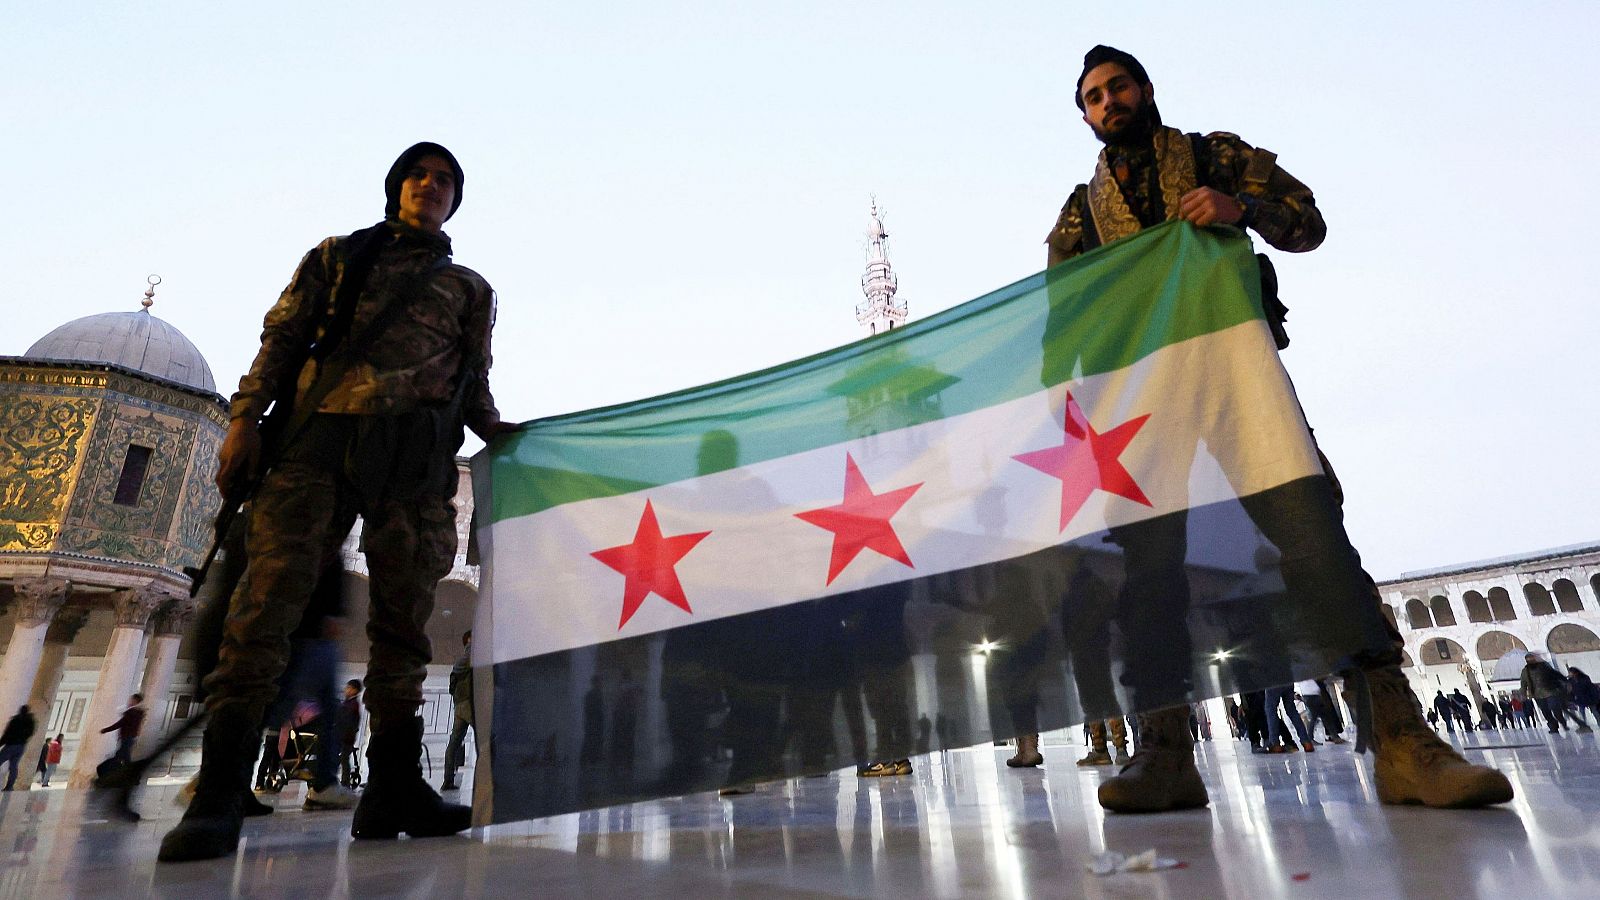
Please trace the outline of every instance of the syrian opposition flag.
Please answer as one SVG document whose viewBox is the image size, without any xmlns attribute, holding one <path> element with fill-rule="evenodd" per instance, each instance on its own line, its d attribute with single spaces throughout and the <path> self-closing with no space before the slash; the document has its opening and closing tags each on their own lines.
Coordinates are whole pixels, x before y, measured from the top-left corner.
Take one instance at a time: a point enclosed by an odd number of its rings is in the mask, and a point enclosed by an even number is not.
<svg viewBox="0 0 1600 900">
<path fill-rule="evenodd" d="M 619 406 L 531 422 L 473 460 L 482 575 L 473 654 L 480 752 L 475 813 L 480 824 L 868 764 L 1323 674 L 1352 653 L 1385 647 L 1385 629 L 1340 522 L 1337 501 L 1261 314 L 1257 264 L 1243 235 L 1171 222 L 900 329 L 752 375 Z"/>
</svg>

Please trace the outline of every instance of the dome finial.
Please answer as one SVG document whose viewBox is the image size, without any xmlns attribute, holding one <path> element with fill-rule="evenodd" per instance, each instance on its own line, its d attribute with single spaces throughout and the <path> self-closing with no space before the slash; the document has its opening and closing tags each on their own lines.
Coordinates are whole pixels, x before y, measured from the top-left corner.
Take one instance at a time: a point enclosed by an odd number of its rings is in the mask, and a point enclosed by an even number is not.
<svg viewBox="0 0 1600 900">
<path fill-rule="evenodd" d="M 148 287 L 144 293 L 141 305 L 147 312 L 153 304 L 153 299 L 155 292 L 155 287 L 163 281 L 160 276 L 156 274 L 152 274 L 147 277 Z"/>
</svg>

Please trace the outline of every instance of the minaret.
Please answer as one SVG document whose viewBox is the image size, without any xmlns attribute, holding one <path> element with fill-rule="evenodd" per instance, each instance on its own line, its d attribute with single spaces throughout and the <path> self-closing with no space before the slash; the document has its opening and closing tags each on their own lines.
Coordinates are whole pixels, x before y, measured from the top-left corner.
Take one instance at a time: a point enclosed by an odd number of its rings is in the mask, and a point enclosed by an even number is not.
<svg viewBox="0 0 1600 900">
<path fill-rule="evenodd" d="M 872 201 L 867 232 L 868 240 L 866 273 L 860 279 L 865 300 L 856 306 L 857 322 L 868 327 L 872 334 L 890 330 L 904 323 L 908 315 L 908 307 L 904 302 L 896 303 L 897 278 L 887 258 L 887 234 L 874 197 Z"/>
</svg>

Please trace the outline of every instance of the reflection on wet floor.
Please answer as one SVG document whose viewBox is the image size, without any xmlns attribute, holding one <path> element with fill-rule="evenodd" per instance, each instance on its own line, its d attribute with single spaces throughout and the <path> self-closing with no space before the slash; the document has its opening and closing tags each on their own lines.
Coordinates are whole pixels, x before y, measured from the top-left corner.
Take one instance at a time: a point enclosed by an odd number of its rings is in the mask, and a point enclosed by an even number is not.
<svg viewBox="0 0 1600 900">
<path fill-rule="evenodd" d="M 140 804 L 147 818 L 136 826 L 107 821 L 83 792 L 54 790 L 0 794 L 0 899 L 56 896 L 411 896 L 649 895 L 1036 896 L 1304 897 L 1309 896 L 1600 896 L 1600 742 L 1594 737 L 1513 732 L 1515 739 L 1470 736 L 1467 753 L 1504 769 L 1516 783 L 1518 798 L 1506 807 L 1484 811 L 1438 811 L 1377 805 L 1368 768 L 1345 747 L 1322 747 L 1313 755 L 1251 756 L 1238 741 L 1202 742 L 1201 763 L 1213 800 L 1209 810 L 1141 817 L 1106 816 L 1092 800 L 1105 769 L 1079 769 L 1077 746 L 1048 745 L 1043 769 L 1008 770 L 1000 748 L 978 748 L 917 758 L 914 775 L 866 780 L 849 773 L 776 783 L 735 798 L 701 794 L 496 827 L 472 837 L 355 845 L 347 837 L 349 813 L 301 813 L 294 795 L 284 794 L 278 814 L 247 824 L 247 839 L 234 859 L 159 868 L 153 861 L 158 839 L 179 813 L 168 801 L 175 787 L 151 788 Z M 1101 851 L 1133 853 L 1152 848 L 1184 865 L 1164 872 L 1094 876 L 1085 867 Z M 1531 743 L 1529 747 L 1473 749 L 1476 745 Z"/>
</svg>

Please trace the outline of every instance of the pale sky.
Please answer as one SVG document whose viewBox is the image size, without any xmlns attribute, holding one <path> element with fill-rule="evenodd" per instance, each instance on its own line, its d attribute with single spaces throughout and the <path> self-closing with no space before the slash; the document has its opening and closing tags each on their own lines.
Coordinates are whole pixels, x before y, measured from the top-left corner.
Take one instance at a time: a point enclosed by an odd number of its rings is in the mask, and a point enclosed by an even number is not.
<svg viewBox="0 0 1600 900">
<path fill-rule="evenodd" d="M 1003 12 L 962 3 L 347 3 L 148 3 L 29 4 L 5 16 L 0 153 L 12 213 L 0 233 L 7 321 L 0 354 L 18 355 L 58 323 L 99 312 L 136 309 L 149 272 L 163 276 L 154 310 L 196 342 L 228 395 L 254 354 L 261 318 L 310 246 L 381 218 L 383 173 L 401 149 L 422 138 L 450 146 L 467 171 L 462 210 L 448 226 L 459 262 L 483 272 L 501 296 L 492 384 L 505 417 L 521 420 L 652 395 L 782 362 L 863 337 L 855 321 L 869 196 L 883 205 L 902 296 L 920 318 L 1042 269 L 1043 239 L 1072 185 L 1088 178 L 1098 147 L 1071 100 L 1083 52 L 1100 41 L 1134 52 L 1150 72 L 1165 122 L 1187 131 L 1227 130 L 1278 153 L 1281 165 L 1313 187 L 1330 227 L 1327 243 L 1309 255 L 1275 254 L 1294 343 L 1284 356 L 1318 437 L 1346 486 L 1350 533 L 1376 576 L 1600 538 L 1595 360 L 1600 298 L 1592 272 L 1600 98 L 1594 59 L 1600 3 L 1002 4 Z"/>
</svg>

